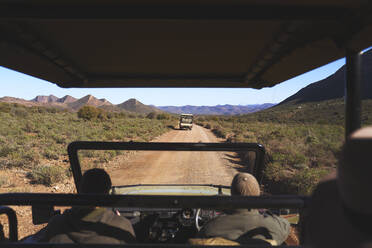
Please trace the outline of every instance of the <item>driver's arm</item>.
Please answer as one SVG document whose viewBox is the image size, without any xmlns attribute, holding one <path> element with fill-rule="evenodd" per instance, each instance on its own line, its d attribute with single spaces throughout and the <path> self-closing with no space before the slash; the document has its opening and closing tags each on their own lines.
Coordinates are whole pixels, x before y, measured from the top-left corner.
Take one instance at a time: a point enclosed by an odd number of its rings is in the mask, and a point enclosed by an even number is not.
<svg viewBox="0 0 372 248">
<path fill-rule="evenodd" d="M 265 226 L 269 231 L 270 229 L 270 233 L 275 241 L 279 244 L 280 244 L 284 243 L 287 239 L 290 233 L 291 229 L 290 223 L 285 219 L 276 215 L 272 214 L 272 213 L 268 211 L 263 215 L 265 216 L 264 220 L 265 224 Z"/>
</svg>

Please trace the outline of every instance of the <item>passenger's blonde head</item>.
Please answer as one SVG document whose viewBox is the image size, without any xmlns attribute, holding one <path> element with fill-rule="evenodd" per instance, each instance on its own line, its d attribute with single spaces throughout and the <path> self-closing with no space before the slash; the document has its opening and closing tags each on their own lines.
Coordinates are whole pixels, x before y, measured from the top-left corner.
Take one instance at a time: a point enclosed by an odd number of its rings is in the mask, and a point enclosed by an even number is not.
<svg viewBox="0 0 372 248">
<path fill-rule="evenodd" d="M 259 196 L 260 194 L 260 188 L 258 183 L 255 177 L 252 175 L 248 173 L 239 173 L 237 174 L 236 174 L 232 181 L 231 188 L 231 195 L 253 196 Z"/>
</svg>

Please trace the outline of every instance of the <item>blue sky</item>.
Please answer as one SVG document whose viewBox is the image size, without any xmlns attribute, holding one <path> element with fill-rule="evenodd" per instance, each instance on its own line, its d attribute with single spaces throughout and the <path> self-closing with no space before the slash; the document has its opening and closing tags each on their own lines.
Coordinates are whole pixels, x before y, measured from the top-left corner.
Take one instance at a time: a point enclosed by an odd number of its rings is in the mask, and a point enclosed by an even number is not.
<svg viewBox="0 0 372 248">
<path fill-rule="evenodd" d="M 0 97 L 6 96 L 10 96 L 29 100 L 38 95 L 48 95 L 52 94 L 58 97 L 62 97 L 68 95 L 78 98 L 91 94 L 98 98 L 105 98 L 115 105 L 125 101 L 130 98 L 135 98 L 145 104 L 150 104 L 158 106 L 173 105 L 173 106 L 192 105 L 200 106 L 205 105 L 211 106 L 221 104 L 245 105 L 250 104 L 277 103 L 292 95 L 302 88 L 312 83 L 322 79 L 332 74 L 345 63 L 345 59 L 341 59 L 291 79 L 284 82 L 274 87 L 259 90 L 249 89 L 227 89 L 210 88 L 206 89 L 194 88 L 162 88 L 158 89 L 154 88 L 133 88 L 91 89 L 66 89 L 60 88 L 54 84 L 20 73 L 1 67 L 0 68 L 0 80 L 1 86 Z"/>
</svg>

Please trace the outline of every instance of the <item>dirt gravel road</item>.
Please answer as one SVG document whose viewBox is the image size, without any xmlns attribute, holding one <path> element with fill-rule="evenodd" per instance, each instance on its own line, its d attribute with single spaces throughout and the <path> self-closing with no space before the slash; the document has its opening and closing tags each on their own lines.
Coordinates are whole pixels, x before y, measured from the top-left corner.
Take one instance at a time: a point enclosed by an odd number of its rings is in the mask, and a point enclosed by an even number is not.
<svg viewBox="0 0 372 248">
<path fill-rule="evenodd" d="M 113 185 L 125 185 L 142 183 L 143 184 L 196 184 L 216 184 L 229 185 L 236 172 L 236 168 L 238 161 L 234 154 L 223 152 L 197 152 L 181 151 L 177 152 L 171 151 L 142 151 L 120 165 L 120 169 L 109 171 L 112 177 Z M 152 142 L 220 142 L 209 129 L 194 125 L 193 130 L 173 130 L 157 138 Z"/>
</svg>

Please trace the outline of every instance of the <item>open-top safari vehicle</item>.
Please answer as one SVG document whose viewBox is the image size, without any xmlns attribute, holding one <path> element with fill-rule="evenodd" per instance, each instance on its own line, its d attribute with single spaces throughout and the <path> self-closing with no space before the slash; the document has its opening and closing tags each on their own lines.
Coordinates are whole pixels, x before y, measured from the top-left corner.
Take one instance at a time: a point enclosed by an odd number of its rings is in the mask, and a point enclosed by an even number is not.
<svg viewBox="0 0 372 248">
<path fill-rule="evenodd" d="M 226 87 L 257 88 L 269 87 L 345 56 L 347 69 L 345 88 L 346 112 L 346 136 L 360 126 L 360 51 L 372 45 L 372 5 L 367 1 L 337 1 L 333 0 L 317 1 L 219 1 L 88 1 L 5 1 L 0 2 L 0 65 L 56 84 L 62 87 L 91 88 L 102 87 Z M 0 205 L 32 205 L 35 209 L 52 206 L 87 206 L 91 205 L 113 207 L 133 215 L 136 211 L 128 211 L 128 208 L 159 208 L 194 220 L 197 228 L 199 218 L 208 218 L 216 212 L 202 212 L 207 209 L 256 208 L 279 208 L 299 209 L 307 207 L 307 198 L 298 196 L 228 197 L 218 194 L 214 196 L 176 195 L 131 195 L 115 194 L 104 196 L 65 194 L 47 194 L 17 193 L 0 195 Z M 70 149 L 111 149 L 192 150 L 215 149 L 225 151 L 236 149 L 252 148 L 251 144 L 190 144 L 84 143 L 70 144 Z M 17 229 L 16 214 L 11 208 L 1 207 L 0 212 L 9 215 L 10 243 L 0 244 L 4 247 L 98 247 L 93 245 L 53 244 L 23 244 L 17 241 Z M 76 158 L 70 150 L 70 159 L 77 184 L 81 175 Z M 259 166 L 257 170 L 251 172 L 259 177 Z M 263 146 L 255 144 L 255 149 Z M 159 246 L 178 246 L 169 244 Z M 173 235 L 168 229 L 166 234 Z M 147 246 L 139 244 L 130 246 Z M 120 188 L 112 188 L 120 192 Z"/>
<path fill-rule="evenodd" d="M 218 209 L 224 209 L 226 201 L 218 208 L 213 207 L 213 201 L 218 201 L 225 196 L 230 196 L 230 187 L 225 185 L 201 184 L 149 184 L 121 185 L 119 181 L 119 185 L 113 186 L 111 192 L 112 195 L 127 196 L 124 204 L 115 208 L 123 216 L 125 216 L 131 220 L 137 235 L 137 241 L 144 243 L 186 243 L 189 238 L 193 238 L 204 223 L 218 215 Z M 79 151 L 84 150 L 121 150 L 152 151 L 197 152 L 211 152 L 215 151 L 226 152 L 252 152 L 255 154 L 254 164 L 251 172 L 260 180 L 263 171 L 265 150 L 262 145 L 251 143 L 242 143 L 238 144 L 230 143 L 157 143 L 153 142 L 149 143 L 129 142 L 74 142 L 69 145 L 68 150 L 73 174 L 76 185 L 79 185 L 83 169 L 80 162 Z M 208 200 L 208 207 L 203 208 L 197 207 L 198 203 Z M 183 205 L 188 201 L 192 199 L 194 203 Z M 168 201 L 164 205 L 162 201 Z M 172 195 L 178 198 L 171 197 Z M 182 203 L 179 201 L 186 201 Z"/>
<path fill-rule="evenodd" d="M 193 115 L 191 114 L 182 114 L 180 115 L 179 124 L 179 128 L 182 129 L 189 129 L 191 130 L 193 126 Z"/>
</svg>

